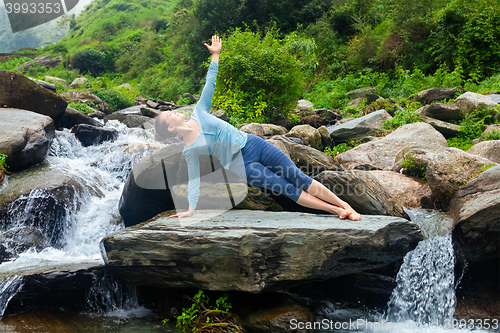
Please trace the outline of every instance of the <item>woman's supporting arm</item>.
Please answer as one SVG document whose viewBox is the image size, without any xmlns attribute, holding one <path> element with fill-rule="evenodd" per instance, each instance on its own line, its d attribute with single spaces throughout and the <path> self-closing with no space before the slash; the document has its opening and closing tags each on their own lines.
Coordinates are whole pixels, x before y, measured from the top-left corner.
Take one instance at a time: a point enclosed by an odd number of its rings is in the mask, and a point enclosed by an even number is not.
<svg viewBox="0 0 500 333">
<path fill-rule="evenodd" d="M 198 157 L 198 155 L 193 153 L 186 153 L 185 157 L 188 168 L 188 174 L 189 178 L 188 183 L 188 197 L 189 207 L 188 212 L 178 213 L 169 217 L 188 217 L 193 215 L 198 202 L 199 197 L 200 181 L 200 167 Z"/>
</svg>

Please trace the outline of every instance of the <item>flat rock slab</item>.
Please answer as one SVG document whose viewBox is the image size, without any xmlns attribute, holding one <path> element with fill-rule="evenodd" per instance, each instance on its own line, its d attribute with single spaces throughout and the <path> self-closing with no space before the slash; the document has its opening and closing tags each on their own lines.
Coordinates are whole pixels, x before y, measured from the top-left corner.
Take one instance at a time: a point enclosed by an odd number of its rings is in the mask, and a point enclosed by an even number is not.
<svg viewBox="0 0 500 333">
<path fill-rule="evenodd" d="M 417 245 L 423 238 L 417 225 L 399 217 L 364 215 L 360 221 L 341 220 L 333 215 L 319 215 L 291 212 L 235 211 L 224 212 L 216 211 L 198 211 L 193 217 L 183 219 L 169 218 L 167 214 L 161 214 L 146 222 L 120 230 L 104 238 L 101 245 L 103 256 L 109 270 L 118 281 L 140 285 L 163 287 L 193 287 L 212 290 L 258 292 L 281 289 L 316 280 L 323 280 L 385 266 L 403 257 Z"/>
</svg>

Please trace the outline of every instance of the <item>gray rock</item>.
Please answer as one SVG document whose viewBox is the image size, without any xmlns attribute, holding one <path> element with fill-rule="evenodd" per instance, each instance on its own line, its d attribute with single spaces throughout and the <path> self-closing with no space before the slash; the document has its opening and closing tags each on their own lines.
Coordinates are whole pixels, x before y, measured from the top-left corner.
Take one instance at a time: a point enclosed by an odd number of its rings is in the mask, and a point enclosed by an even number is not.
<svg viewBox="0 0 500 333">
<path fill-rule="evenodd" d="M 320 133 L 321 137 L 322 146 L 325 147 L 330 147 L 332 143 L 332 138 L 331 140 L 330 134 L 326 126 L 322 125 L 324 126 L 322 126 L 318 128 L 318 132 Z"/>
<path fill-rule="evenodd" d="M 3 133 L 0 137 L 0 151 L 7 155 L 6 163 L 10 167 L 10 171 L 16 171 L 28 168 L 41 162 L 45 159 L 55 134 L 55 129 L 53 120 L 49 117 L 29 111 L 16 109 L 5 108 L 0 108 L 0 133 Z"/>
<path fill-rule="evenodd" d="M 257 123 L 252 123 L 242 126 L 240 129 L 240 131 L 262 137 L 263 135 L 264 137 L 264 130 L 261 124 Z"/>
<path fill-rule="evenodd" d="M 56 67 L 63 61 L 63 57 L 59 56 L 55 57 L 50 55 L 46 55 L 34 59 L 29 61 L 26 63 L 22 65 L 18 66 L 18 69 L 23 71 L 24 73 L 28 71 L 28 69 L 34 66 L 43 66 L 47 69 Z"/>
<path fill-rule="evenodd" d="M 64 113 L 68 103 L 62 98 L 53 92 L 39 85 L 21 74 L 10 71 L 0 71 L 0 105 L 5 105 L 8 107 L 32 111 L 52 118 L 56 124 Z"/>
<path fill-rule="evenodd" d="M 492 140 L 488 141 L 484 141 L 474 145 L 467 152 L 467 153 L 480 156 L 490 160 L 496 163 L 500 163 L 500 140 Z"/>
<path fill-rule="evenodd" d="M 419 118 L 424 122 L 431 125 L 432 126 L 438 131 L 446 138 L 450 138 L 458 136 L 462 131 L 461 130 L 461 126 L 450 123 L 429 117 L 420 114 Z"/>
<path fill-rule="evenodd" d="M 324 185 L 342 200 L 347 202 L 355 211 L 361 214 L 378 215 L 387 215 L 408 218 L 399 201 L 389 192 L 387 188 L 383 185 L 368 171 L 353 170 L 351 171 L 324 171 L 314 178 Z"/>
<path fill-rule="evenodd" d="M 426 105 L 416 111 L 416 112 L 428 117 L 444 121 L 453 120 L 461 120 L 465 118 L 462 112 L 457 106 L 453 104 L 439 103 L 431 103 L 433 104 Z"/>
<path fill-rule="evenodd" d="M 488 133 L 500 132 L 500 124 L 494 124 L 487 126 L 485 130 L 483 132 L 481 136 L 477 139 L 473 140 L 473 144 L 476 144 L 480 142 L 485 140 Z"/>
<path fill-rule="evenodd" d="M 352 100 L 359 98 L 363 98 L 365 99 L 368 97 L 366 96 L 368 93 L 372 93 L 375 89 L 376 87 L 371 86 L 369 87 L 365 87 L 354 90 L 346 93 L 347 96 Z"/>
<path fill-rule="evenodd" d="M 401 151 L 396 158 L 393 170 L 398 171 L 403 168 L 402 161 L 407 160 L 412 156 L 416 166 L 425 168 L 425 176 L 434 195 L 440 204 L 440 208 L 446 210 L 449 206 L 451 200 L 456 194 L 461 186 L 465 185 L 469 180 L 476 176 L 480 169 L 490 165 L 497 165 L 494 162 L 479 156 L 467 153 L 459 149 L 450 147 L 450 148 L 432 150 L 428 149 L 416 148 L 405 149 Z"/>
<path fill-rule="evenodd" d="M 144 128 L 144 124 L 149 121 L 151 120 L 151 118 L 146 116 L 139 115 L 135 115 L 127 114 L 124 119 L 122 123 L 126 125 L 127 127 L 132 128 L 139 127 Z"/>
<path fill-rule="evenodd" d="M 56 92 L 56 88 L 55 84 L 54 84 L 41 80 L 31 79 L 30 77 L 31 80 L 41 86 L 54 92 Z"/>
<path fill-rule="evenodd" d="M 229 120 L 229 116 L 228 116 L 226 111 L 222 110 L 218 110 L 214 112 L 213 115 L 222 120 L 228 122 Z"/>
<path fill-rule="evenodd" d="M 323 280 L 385 266 L 401 258 L 415 247 L 423 237 L 416 225 L 400 218 L 384 216 L 363 216 L 361 221 L 342 220 L 330 215 L 314 215 L 303 213 L 247 211 L 229 211 L 217 216 L 218 212 L 199 212 L 192 217 L 181 219 L 173 219 L 161 216 L 131 228 L 126 228 L 105 237 L 101 246 L 107 267 L 117 280 L 128 283 L 161 287 L 186 287 L 213 290 L 256 292 L 281 289 L 313 280 Z"/>
<path fill-rule="evenodd" d="M 59 95 L 63 98 L 69 103 L 73 102 L 76 103 L 84 103 L 91 102 L 98 106 L 101 111 L 107 114 L 111 112 L 109 105 L 100 99 L 100 98 L 86 90 L 79 91 L 73 91 L 60 93 Z"/>
<path fill-rule="evenodd" d="M 78 77 L 70 83 L 68 87 L 72 89 L 76 88 L 80 88 L 86 86 L 86 85 L 88 81 L 85 77 Z"/>
<path fill-rule="evenodd" d="M 262 128 L 264 132 L 264 136 L 268 136 L 281 135 L 285 134 L 288 132 L 286 128 L 285 127 L 273 124 L 261 124 Z"/>
<path fill-rule="evenodd" d="M 471 92 L 466 92 L 455 99 L 454 104 L 460 108 L 463 113 L 467 114 L 481 106 L 484 107 L 492 107 L 498 104 L 492 99 L 486 96 L 479 94 Z"/>
<path fill-rule="evenodd" d="M 371 166 L 370 169 L 391 170 L 394 164 L 395 159 L 398 153 L 405 147 L 419 147 L 426 148 L 430 147 L 438 149 L 447 147 L 448 145 L 444 136 L 428 124 L 419 122 L 402 126 L 390 134 L 378 140 L 371 141 L 360 145 L 337 156 L 334 160 L 348 169 L 353 169 L 359 166 Z"/>
<path fill-rule="evenodd" d="M 118 137 L 118 133 L 115 129 L 111 129 L 84 124 L 81 124 L 74 126 L 71 132 L 74 133 L 76 138 L 81 142 L 82 146 L 86 147 L 92 145 L 97 145 L 102 143 L 106 141 L 114 141 Z"/>
<path fill-rule="evenodd" d="M 297 103 L 297 109 L 300 111 L 306 111 L 313 110 L 313 103 L 309 101 L 305 100 L 299 100 Z"/>
<path fill-rule="evenodd" d="M 434 197 L 428 183 L 416 177 L 412 177 L 398 172 L 377 170 L 371 170 L 370 172 L 380 183 L 386 187 L 389 192 L 394 198 L 399 205 L 409 208 L 425 208 L 434 209 Z"/>
<path fill-rule="evenodd" d="M 339 110 L 329 110 L 325 108 L 323 109 L 319 109 L 313 110 L 317 113 L 316 114 L 323 118 L 322 119 L 321 124 L 324 125 L 328 126 L 336 123 L 336 122 L 342 118 L 340 114 Z"/>
<path fill-rule="evenodd" d="M 450 210 L 454 217 L 455 228 L 452 235 L 459 238 L 465 246 L 464 253 L 466 260 L 470 262 L 477 262 L 500 257 L 500 165 L 483 172 L 471 180 L 463 187 L 458 192 L 456 196 L 451 203 Z"/>
<path fill-rule="evenodd" d="M 141 107 L 140 110 L 141 114 L 148 117 L 153 118 L 157 117 L 161 112 L 161 111 L 146 107 Z"/>
<path fill-rule="evenodd" d="M 486 96 L 492 99 L 492 100 L 498 104 L 499 102 L 500 104 L 500 94 L 496 93 L 498 94 L 494 94 L 486 95 Z"/>
<path fill-rule="evenodd" d="M 62 117 L 59 123 L 59 127 L 63 128 L 67 128 L 69 129 L 76 125 L 81 124 L 86 124 L 98 127 L 102 127 L 102 124 L 98 121 L 95 120 L 90 116 L 80 111 L 73 108 L 67 107 L 66 111 Z"/>
<path fill-rule="evenodd" d="M 313 127 L 309 125 L 297 125 L 290 130 L 286 135 L 288 137 L 292 137 L 299 138 L 315 149 L 322 150 L 323 148 L 321 139 L 321 135 L 318 130 Z"/>
<path fill-rule="evenodd" d="M 460 87 L 456 87 L 454 88 L 431 88 L 420 92 L 415 96 L 415 100 L 421 103 L 436 101 L 447 99 L 453 99 L 457 92 L 463 92 L 464 90 Z"/>
<path fill-rule="evenodd" d="M 282 141 L 275 139 L 270 139 L 267 141 L 271 143 L 275 146 L 288 156 L 290 159 L 290 155 L 287 147 Z"/>
<path fill-rule="evenodd" d="M 346 106 L 358 107 L 362 105 L 366 100 L 366 98 L 360 97 L 359 97 L 347 103 Z"/>
<path fill-rule="evenodd" d="M 393 119 L 386 111 L 382 109 L 352 120 L 345 123 L 333 126 L 328 129 L 331 137 L 336 142 L 346 142 L 362 138 L 367 135 L 371 135 L 385 132 L 384 131 L 383 126 L 386 120 Z"/>
</svg>

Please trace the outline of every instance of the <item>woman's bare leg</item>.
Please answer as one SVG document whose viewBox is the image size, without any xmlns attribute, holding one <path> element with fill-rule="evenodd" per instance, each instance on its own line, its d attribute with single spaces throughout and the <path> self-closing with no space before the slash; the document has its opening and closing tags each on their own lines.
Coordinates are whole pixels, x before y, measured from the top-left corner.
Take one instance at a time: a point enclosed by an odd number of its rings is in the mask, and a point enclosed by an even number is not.
<svg viewBox="0 0 500 333">
<path fill-rule="evenodd" d="M 341 220 L 349 216 L 349 212 L 344 209 L 328 203 L 304 191 L 303 190 L 300 196 L 297 201 L 298 204 L 306 207 L 325 211 L 332 214 L 337 214 Z"/>
<path fill-rule="evenodd" d="M 359 220 L 361 217 L 361 215 L 354 211 L 350 205 L 338 197 L 321 183 L 315 180 L 313 180 L 311 184 L 307 190 L 308 193 L 322 200 L 332 204 L 340 207 L 349 212 L 349 218 L 352 220 Z"/>
</svg>

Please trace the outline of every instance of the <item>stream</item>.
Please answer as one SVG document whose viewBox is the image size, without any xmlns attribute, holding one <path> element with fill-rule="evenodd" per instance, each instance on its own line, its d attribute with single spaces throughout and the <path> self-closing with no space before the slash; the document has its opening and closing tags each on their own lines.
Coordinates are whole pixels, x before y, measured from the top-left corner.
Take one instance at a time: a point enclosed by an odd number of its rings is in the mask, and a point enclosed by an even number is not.
<svg viewBox="0 0 500 333">
<path fill-rule="evenodd" d="M 73 197 L 65 203 L 64 207 L 47 216 L 42 216 L 47 208 L 36 206 L 50 195 L 37 189 L 15 201 L 7 220 L 2 223 L 1 235 L 32 226 L 32 220 L 56 219 L 57 224 L 44 223 L 50 227 L 39 227 L 32 233 L 42 235 L 46 246 L 41 251 L 33 247 L 22 249 L 12 245 L 5 248 L 12 258 L 0 264 L 0 319 L 11 300 L 24 286 L 23 275 L 50 271 L 59 266 L 97 267 L 104 264 L 99 247 L 100 240 L 106 235 L 124 227 L 118 212 L 118 205 L 124 184 L 134 165 L 145 156 L 162 146 L 146 130 L 130 129 L 116 121 L 109 121 L 105 126 L 119 131 L 118 140 L 101 145 L 83 147 L 68 130 L 57 131 L 48 157 L 41 167 L 49 172 L 75 180 Z M 397 276 L 397 283 L 386 309 L 382 313 L 378 310 L 338 309 L 331 303 L 326 303 L 317 314 L 317 322 L 324 325 L 314 332 L 341 332 L 348 331 L 371 332 L 419 331 L 426 332 L 462 332 L 471 330 L 452 327 L 456 303 L 455 290 L 457 280 L 454 275 L 455 259 L 450 233 L 452 220 L 444 214 L 420 209 L 406 210 L 413 222 L 418 224 L 425 238 L 414 250 L 407 254 Z M 0 322 L 0 332 L 180 332 L 172 325 L 164 327 L 151 311 L 139 305 L 135 288 L 121 286 L 108 277 L 94 278 L 92 287 L 87 295 L 86 312 L 75 314 L 56 312 L 33 311 L 20 315 L 3 318 Z M 14 184 L 17 177 L 27 170 L 11 176 L 0 188 L 0 195 L 9 189 L 9 184 Z M 344 327 L 342 323 L 353 322 L 357 325 Z"/>
</svg>

